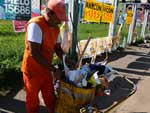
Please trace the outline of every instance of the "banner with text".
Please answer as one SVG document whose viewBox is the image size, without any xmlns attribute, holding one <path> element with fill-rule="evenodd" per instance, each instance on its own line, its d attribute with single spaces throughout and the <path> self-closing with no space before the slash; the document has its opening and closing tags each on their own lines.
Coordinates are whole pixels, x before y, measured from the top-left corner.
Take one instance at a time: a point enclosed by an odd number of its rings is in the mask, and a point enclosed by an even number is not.
<svg viewBox="0 0 150 113">
<path fill-rule="evenodd" d="M 101 2 L 99 2 L 87 0 L 86 3 L 84 11 L 84 15 L 83 19 L 90 22 L 105 22 L 109 23 L 113 21 L 114 7 L 115 6 L 105 4 Z"/>
<path fill-rule="evenodd" d="M 97 55 L 101 55 L 99 54 L 103 53 L 107 51 L 111 51 L 112 47 L 112 38 L 108 37 L 103 37 L 105 38 L 101 38 L 91 39 L 84 53 L 83 58 L 88 58 L 94 56 L 96 54 Z M 78 43 L 80 51 L 82 53 L 87 42 L 87 40 L 82 40 Z"/>
<path fill-rule="evenodd" d="M 17 32 L 25 32 L 25 27 L 24 27 L 27 22 L 28 21 L 14 20 L 13 19 L 13 23 L 14 31 Z M 32 17 L 34 17 L 39 16 L 41 12 L 40 9 L 40 0 L 32 0 L 31 5 L 32 3 L 32 7 L 31 11 L 32 9 L 32 15 L 31 13 Z M 42 7 L 42 6 L 41 5 L 41 7 Z"/>
<path fill-rule="evenodd" d="M 31 0 L 0 0 L 0 19 L 16 20 L 29 20 L 31 17 Z"/>
<path fill-rule="evenodd" d="M 103 6 L 103 11 L 102 15 L 101 22 L 105 22 L 108 23 L 113 22 L 114 16 L 114 6 L 105 4 Z"/>
<path fill-rule="evenodd" d="M 87 1 L 85 6 L 84 13 L 84 18 L 83 19 L 90 22 L 100 22 L 101 14 L 102 10 L 101 12 L 102 8 L 102 3 L 98 2 L 93 2 L 89 1 L 91 2 Z"/>
</svg>

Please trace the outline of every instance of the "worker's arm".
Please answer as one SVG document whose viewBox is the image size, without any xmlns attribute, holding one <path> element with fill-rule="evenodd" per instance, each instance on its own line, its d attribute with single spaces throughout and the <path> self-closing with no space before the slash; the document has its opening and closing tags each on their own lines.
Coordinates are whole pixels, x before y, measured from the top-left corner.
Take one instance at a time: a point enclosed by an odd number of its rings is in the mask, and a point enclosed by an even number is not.
<svg viewBox="0 0 150 113">
<path fill-rule="evenodd" d="M 57 56 L 58 56 L 61 60 L 64 53 L 61 47 L 61 43 L 56 43 L 55 46 L 55 52 Z"/>
<path fill-rule="evenodd" d="M 41 44 L 29 41 L 28 42 L 29 44 L 30 54 L 38 63 L 42 65 L 46 68 L 50 69 L 52 71 L 56 70 L 55 69 L 49 62 L 41 53 Z"/>
</svg>

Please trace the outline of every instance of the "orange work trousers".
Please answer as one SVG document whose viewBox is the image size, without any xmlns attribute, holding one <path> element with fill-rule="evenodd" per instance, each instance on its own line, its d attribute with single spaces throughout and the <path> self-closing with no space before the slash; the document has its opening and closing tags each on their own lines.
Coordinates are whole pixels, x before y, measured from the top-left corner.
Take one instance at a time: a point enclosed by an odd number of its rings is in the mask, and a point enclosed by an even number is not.
<svg viewBox="0 0 150 113">
<path fill-rule="evenodd" d="M 50 113 L 54 113 L 55 98 L 54 93 L 53 78 L 51 73 L 47 74 L 43 73 L 45 74 L 39 74 L 32 76 L 29 75 L 25 73 L 23 73 L 23 77 L 26 93 L 26 103 L 27 113 L 39 113 L 40 111 L 39 101 L 39 97 L 38 96 L 40 90 L 45 104 L 49 112 Z"/>
</svg>

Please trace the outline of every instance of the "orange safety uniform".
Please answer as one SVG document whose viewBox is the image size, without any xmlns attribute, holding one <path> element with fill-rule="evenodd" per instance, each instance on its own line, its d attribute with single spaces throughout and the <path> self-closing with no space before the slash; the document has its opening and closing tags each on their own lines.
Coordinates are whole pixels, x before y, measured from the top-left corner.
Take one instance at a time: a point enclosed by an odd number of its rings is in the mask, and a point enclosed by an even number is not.
<svg viewBox="0 0 150 113">
<path fill-rule="evenodd" d="M 45 104 L 48 109 L 49 113 L 53 113 L 55 101 L 54 90 L 53 83 L 53 79 L 51 71 L 40 64 L 31 56 L 28 43 L 27 37 L 28 31 L 26 34 L 26 38 L 25 45 L 26 45 L 21 69 L 23 73 L 23 78 L 25 86 L 26 94 L 26 102 L 27 112 L 30 113 L 39 113 L 39 100 L 38 96 L 40 90 L 45 103 Z M 54 48 L 59 32 L 59 27 L 57 28 L 52 27 L 48 26 L 44 17 L 42 16 L 38 16 L 40 17 L 33 18 L 29 21 L 27 25 L 30 23 L 34 22 L 34 23 L 38 24 L 41 29 L 42 33 L 42 39 L 41 50 L 41 54 L 50 62 L 48 63 L 52 63 Z"/>
</svg>

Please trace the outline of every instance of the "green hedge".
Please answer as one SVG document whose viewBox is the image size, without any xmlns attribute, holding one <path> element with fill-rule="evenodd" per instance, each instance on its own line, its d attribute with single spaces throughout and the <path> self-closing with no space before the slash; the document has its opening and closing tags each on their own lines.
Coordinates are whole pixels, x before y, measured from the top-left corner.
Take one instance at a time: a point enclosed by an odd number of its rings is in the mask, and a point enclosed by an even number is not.
<svg viewBox="0 0 150 113">
<path fill-rule="evenodd" d="M 23 35 L 19 35 L 21 36 L 13 37 L 0 38 L 0 66 L 1 70 L 0 72 L 3 71 L 4 68 L 9 69 L 9 68 L 12 69 L 10 68 L 17 70 L 15 71 L 19 70 L 22 57 L 24 49 L 24 40 Z"/>
<path fill-rule="evenodd" d="M 10 69 L 10 70 L 12 69 L 16 71 L 19 71 L 20 70 L 20 66 L 23 53 L 24 49 L 24 39 L 25 33 L 15 33 L 14 30 L 13 26 L 12 21 L 6 20 L 0 20 L 0 78 L 5 75 L 5 71 Z"/>
<path fill-rule="evenodd" d="M 21 74 L 20 67 L 24 50 L 24 33 L 20 33 L 16 35 L 15 33 L 10 34 L 10 35 L 6 33 L 5 35 L 0 35 L 0 95 L 4 95 L 6 90 L 7 91 L 9 90 L 7 89 L 12 89 L 14 86 L 19 85 L 19 86 L 22 84 L 17 84 L 18 82 L 22 80 L 23 79 L 20 79 L 22 75 Z"/>
</svg>

